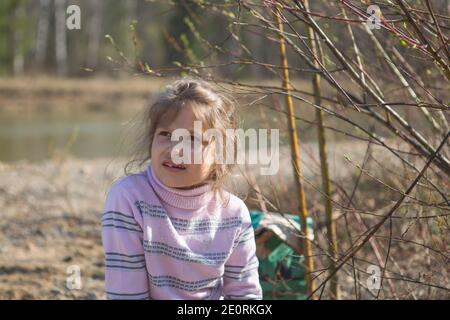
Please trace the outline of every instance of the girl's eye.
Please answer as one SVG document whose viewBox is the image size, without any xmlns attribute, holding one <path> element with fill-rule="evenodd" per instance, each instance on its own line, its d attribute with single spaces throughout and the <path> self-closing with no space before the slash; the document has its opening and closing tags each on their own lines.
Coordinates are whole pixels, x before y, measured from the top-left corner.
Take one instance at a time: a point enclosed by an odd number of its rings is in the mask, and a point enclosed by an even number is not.
<svg viewBox="0 0 450 320">
<path fill-rule="evenodd" d="M 171 136 L 170 132 L 166 131 L 163 131 L 159 132 L 159 134 L 160 136 L 169 137 Z"/>
</svg>

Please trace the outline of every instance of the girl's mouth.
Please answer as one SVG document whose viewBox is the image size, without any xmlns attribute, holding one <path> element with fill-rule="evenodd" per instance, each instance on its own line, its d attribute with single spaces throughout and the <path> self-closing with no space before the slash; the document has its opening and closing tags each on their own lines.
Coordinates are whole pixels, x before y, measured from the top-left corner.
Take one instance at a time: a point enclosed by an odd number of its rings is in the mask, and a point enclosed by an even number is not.
<svg viewBox="0 0 450 320">
<path fill-rule="evenodd" d="M 181 171 L 186 169 L 186 167 L 184 165 L 180 164 L 174 164 L 173 162 L 169 161 L 165 160 L 167 161 L 163 161 L 162 166 L 163 166 L 168 170 L 174 172 L 176 172 Z"/>
</svg>

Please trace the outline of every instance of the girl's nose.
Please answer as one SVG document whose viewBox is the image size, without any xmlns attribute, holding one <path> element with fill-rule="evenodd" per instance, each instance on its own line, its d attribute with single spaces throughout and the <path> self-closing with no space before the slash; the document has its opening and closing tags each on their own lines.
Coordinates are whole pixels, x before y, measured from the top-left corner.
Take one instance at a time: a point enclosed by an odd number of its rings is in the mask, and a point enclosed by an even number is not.
<svg viewBox="0 0 450 320">
<path fill-rule="evenodd" d="M 182 148 L 178 145 L 176 146 L 174 146 L 173 149 L 173 153 L 174 153 L 180 156 L 183 156 L 183 148 Z"/>
<path fill-rule="evenodd" d="M 183 155 L 183 149 L 180 143 L 176 142 L 169 148 L 168 149 L 169 157 L 173 154 L 179 157 L 182 157 Z"/>
</svg>

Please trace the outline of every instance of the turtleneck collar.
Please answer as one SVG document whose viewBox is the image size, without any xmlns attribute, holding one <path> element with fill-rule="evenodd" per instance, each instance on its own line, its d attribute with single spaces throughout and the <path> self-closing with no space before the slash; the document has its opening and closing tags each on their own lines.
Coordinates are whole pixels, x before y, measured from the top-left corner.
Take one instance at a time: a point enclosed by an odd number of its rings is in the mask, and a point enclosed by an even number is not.
<svg viewBox="0 0 450 320">
<path fill-rule="evenodd" d="M 147 169 L 147 175 L 150 183 L 154 190 L 161 200 L 174 207 L 185 209 L 198 209 L 204 206 L 211 200 L 213 193 L 209 184 L 202 185 L 194 188 L 188 189 L 180 189 L 169 187 L 165 185 L 157 178 L 152 169 L 150 164 Z"/>
</svg>

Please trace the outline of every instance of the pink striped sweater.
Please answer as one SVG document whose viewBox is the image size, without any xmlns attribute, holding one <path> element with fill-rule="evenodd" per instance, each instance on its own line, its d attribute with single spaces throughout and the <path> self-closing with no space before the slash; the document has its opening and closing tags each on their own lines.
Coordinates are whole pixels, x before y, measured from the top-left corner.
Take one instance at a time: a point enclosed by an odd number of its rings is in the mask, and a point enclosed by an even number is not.
<svg viewBox="0 0 450 320">
<path fill-rule="evenodd" d="M 108 299 L 262 299 L 262 292 L 259 280 L 254 234 L 248 209 L 242 200 L 229 193 L 225 194 L 231 198 L 226 206 L 222 204 L 207 185 L 187 190 L 181 190 L 167 187 L 156 177 L 149 166 L 145 171 L 122 178 L 111 187 L 106 198 L 102 219 L 102 238 L 105 255 L 105 286 Z"/>
</svg>

